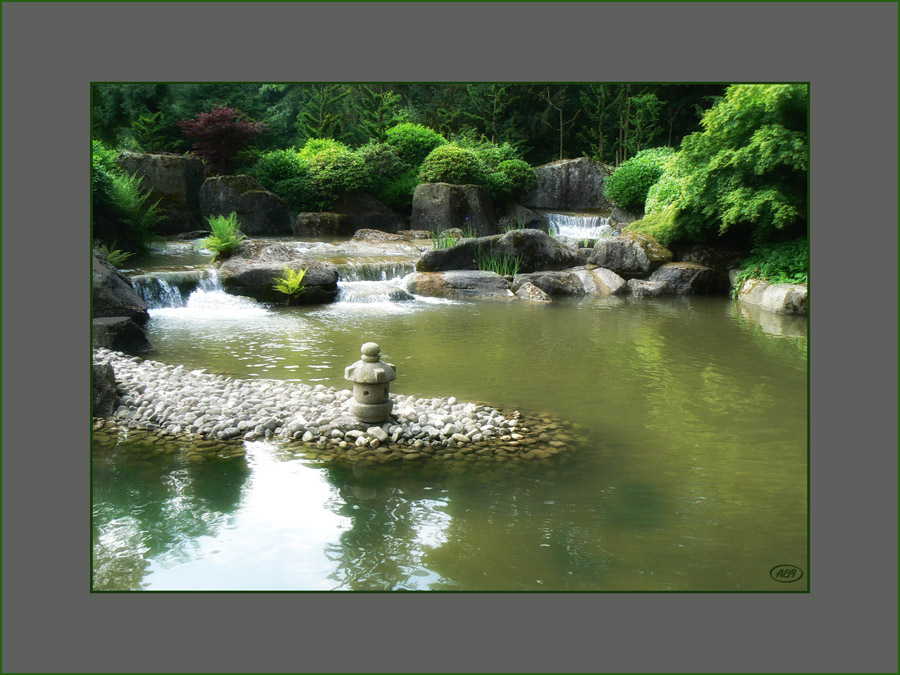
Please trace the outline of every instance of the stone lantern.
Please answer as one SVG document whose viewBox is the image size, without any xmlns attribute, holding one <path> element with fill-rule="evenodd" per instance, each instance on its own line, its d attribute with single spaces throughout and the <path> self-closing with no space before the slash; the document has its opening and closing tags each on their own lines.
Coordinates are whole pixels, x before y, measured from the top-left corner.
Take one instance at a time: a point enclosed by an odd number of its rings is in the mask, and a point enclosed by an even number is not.
<svg viewBox="0 0 900 675">
<path fill-rule="evenodd" d="M 351 413 L 362 422 L 373 423 L 388 421 L 393 405 L 389 398 L 389 383 L 397 377 L 395 365 L 380 361 L 381 348 L 378 344 L 371 342 L 361 345 L 362 359 L 345 368 L 345 378 L 353 383 L 353 400 L 349 407 Z"/>
</svg>

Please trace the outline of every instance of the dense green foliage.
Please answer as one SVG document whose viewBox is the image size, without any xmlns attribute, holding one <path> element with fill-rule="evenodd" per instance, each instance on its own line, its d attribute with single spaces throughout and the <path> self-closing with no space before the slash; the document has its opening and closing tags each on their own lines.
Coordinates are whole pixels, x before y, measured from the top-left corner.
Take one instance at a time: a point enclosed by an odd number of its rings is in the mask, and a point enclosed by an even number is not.
<svg viewBox="0 0 900 675">
<path fill-rule="evenodd" d="M 486 187 L 488 178 L 488 167 L 476 151 L 461 147 L 455 144 L 447 144 L 438 146 L 428 154 L 423 163 L 419 175 L 420 182 L 433 183 L 471 184 Z"/>
<path fill-rule="evenodd" d="M 274 290 L 285 295 L 287 304 L 307 291 L 307 287 L 304 278 L 307 271 L 307 268 L 297 270 L 285 267 L 284 272 L 284 277 L 276 277 L 272 286 Z"/>
<path fill-rule="evenodd" d="M 235 212 L 231 212 L 228 216 L 209 216 L 208 220 L 212 235 L 198 242 L 200 246 L 213 252 L 213 259 L 220 257 L 226 257 L 236 250 L 241 244 L 245 237 L 239 230 L 239 223 Z"/>
<path fill-rule="evenodd" d="M 665 145 L 678 146 L 683 136 L 696 130 L 700 114 L 724 89 L 723 85 L 615 84 L 547 85 L 527 84 L 327 84 L 151 84 L 92 84 L 92 136 L 115 148 L 185 153 L 191 145 L 176 123 L 221 106 L 243 111 L 248 117 L 265 123 L 270 131 L 254 140 L 262 151 L 302 145 L 312 138 L 333 138 L 356 148 L 372 140 L 389 142 L 389 129 L 405 123 L 423 126 L 450 140 L 461 133 L 514 146 L 529 164 L 538 165 L 558 158 L 561 139 L 566 157 L 589 155 L 609 164 L 619 164 L 644 148 Z M 159 113 L 148 136 L 134 125 L 138 119 Z M 421 161 L 427 152 L 417 159 L 400 156 L 411 165 Z M 564 128 L 560 135 L 559 124 L 560 112 Z"/>
<path fill-rule="evenodd" d="M 419 166 L 432 150 L 441 145 L 446 144 L 446 139 L 435 131 L 420 124 L 408 123 L 402 123 L 385 130 L 386 142 L 395 149 L 400 159 L 410 166 Z"/>
<path fill-rule="evenodd" d="M 757 278 L 766 280 L 772 283 L 808 284 L 809 258 L 809 246 L 808 239 L 804 237 L 796 240 L 755 247 L 741 263 L 741 269 L 736 278 L 734 288 L 736 292 L 743 281 L 749 278 Z"/>
<path fill-rule="evenodd" d="M 309 159 L 309 175 L 316 197 L 316 206 L 320 209 L 328 209 L 340 195 L 349 192 L 362 191 L 368 189 L 371 179 L 371 175 L 362 158 L 351 150 L 337 147 L 330 147 L 317 152 Z"/>
<path fill-rule="evenodd" d="M 141 187 L 141 180 L 135 176 L 124 173 L 115 162 L 118 153 L 107 148 L 100 142 L 95 140 L 92 144 L 91 165 L 91 190 L 94 236 L 99 243 L 109 245 L 110 249 L 115 249 L 114 240 L 122 240 L 124 249 L 142 253 L 155 235 L 154 231 L 163 216 L 158 204 L 149 202 L 149 193 Z"/>
<path fill-rule="evenodd" d="M 605 194 L 616 206 L 633 211 L 643 211 L 649 189 L 661 178 L 666 161 L 675 154 L 675 150 L 666 146 L 643 150 L 619 166 L 616 170 L 607 180 L 605 186 Z"/>
<path fill-rule="evenodd" d="M 805 232 L 807 224 L 808 128 L 808 89 L 807 85 L 736 85 L 728 88 L 725 97 L 705 113 L 701 122 L 702 130 L 685 138 L 677 155 L 668 162 L 658 185 L 648 191 L 647 212 L 653 216 L 650 221 L 634 224 L 632 228 L 640 231 L 665 230 L 672 240 L 711 241 L 726 233 L 732 238 L 759 243 L 798 236 Z"/>
</svg>

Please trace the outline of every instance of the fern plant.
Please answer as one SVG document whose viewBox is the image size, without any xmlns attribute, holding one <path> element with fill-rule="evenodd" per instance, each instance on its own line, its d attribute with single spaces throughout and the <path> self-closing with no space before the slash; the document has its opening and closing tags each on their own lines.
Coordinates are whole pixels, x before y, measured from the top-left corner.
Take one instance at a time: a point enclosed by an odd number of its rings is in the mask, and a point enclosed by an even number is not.
<svg viewBox="0 0 900 675">
<path fill-rule="evenodd" d="M 240 246 L 245 237 L 239 230 L 239 223 L 235 212 L 231 212 L 227 217 L 219 215 L 207 217 L 213 235 L 199 241 L 200 246 L 213 252 L 213 260 L 220 256 L 227 257 Z"/>
<path fill-rule="evenodd" d="M 124 263 L 128 258 L 132 257 L 133 253 L 124 251 L 117 248 L 115 240 L 110 247 L 103 243 L 95 243 L 95 247 L 106 259 L 112 266 L 118 269 L 122 267 Z"/>
<path fill-rule="evenodd" d="M 286 297 L 286 303 L 289 304 L 294 300 L 307 291 L 307 287 L 304 278 L 308 268 L 296 270 L 291 268 L 285 268 L 284 273 L 284 277 L 276 277 L 272 288 L 277 292 L 284 294 Z"/>
</svg>

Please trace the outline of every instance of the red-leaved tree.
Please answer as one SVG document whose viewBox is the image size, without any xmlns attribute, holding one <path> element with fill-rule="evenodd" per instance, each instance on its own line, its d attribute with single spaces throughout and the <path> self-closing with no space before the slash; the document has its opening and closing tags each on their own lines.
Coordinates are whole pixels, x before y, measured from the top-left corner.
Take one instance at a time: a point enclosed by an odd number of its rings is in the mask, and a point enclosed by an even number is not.
<svg viewBox="0 0 900 675">
<path fill-rule="evenodd" d="M 233 169 L 232 163 L 237 153 L 259 135 L 268 130 L 264 122 L 256 122 L 248 118 L 239 110 L 223 106 L 216 106 L 210 112 L 197 114 L 194 119 L 181 119 L 177 124 L 192 142 L 192 150 L 195 155 L 207 162 L 209 171 L 215 174 L 230 174 Z"/>
</svg>

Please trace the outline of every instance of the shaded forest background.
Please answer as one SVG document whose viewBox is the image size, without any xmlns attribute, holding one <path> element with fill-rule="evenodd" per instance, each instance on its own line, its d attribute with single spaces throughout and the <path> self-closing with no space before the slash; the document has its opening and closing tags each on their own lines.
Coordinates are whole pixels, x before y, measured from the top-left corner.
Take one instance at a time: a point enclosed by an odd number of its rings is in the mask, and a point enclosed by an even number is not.
<svg viewBox="0 0 900 675">
<path fill-rule="evenodd" d="M 243 161 L 252 165 L 256 153 L 303 144 L 309 139 L 332 138 L 351 146 L 384 140 L 385 130 L 401 122 L 421 123 L 451 140 L 456 138 L 483 139 L 497 144 L 508 143 L 534 166 L 558 159 L 589 156 L 615 167 L 643 149 L 661 146 L 677 147 L 684 136 L 698 130 L 701 117 L 724 93 L 725 84 L 511 84 L 507 83 L 391 84 L 233 84 L 211 83 L 185 84 L 94 84 L 92 88 L 92 137 L 111 147 L 150 152 L 187 153 L 191 144 L 176 123 L 219 106 L 233 107 L 269 127 Z"/>
</svg>

